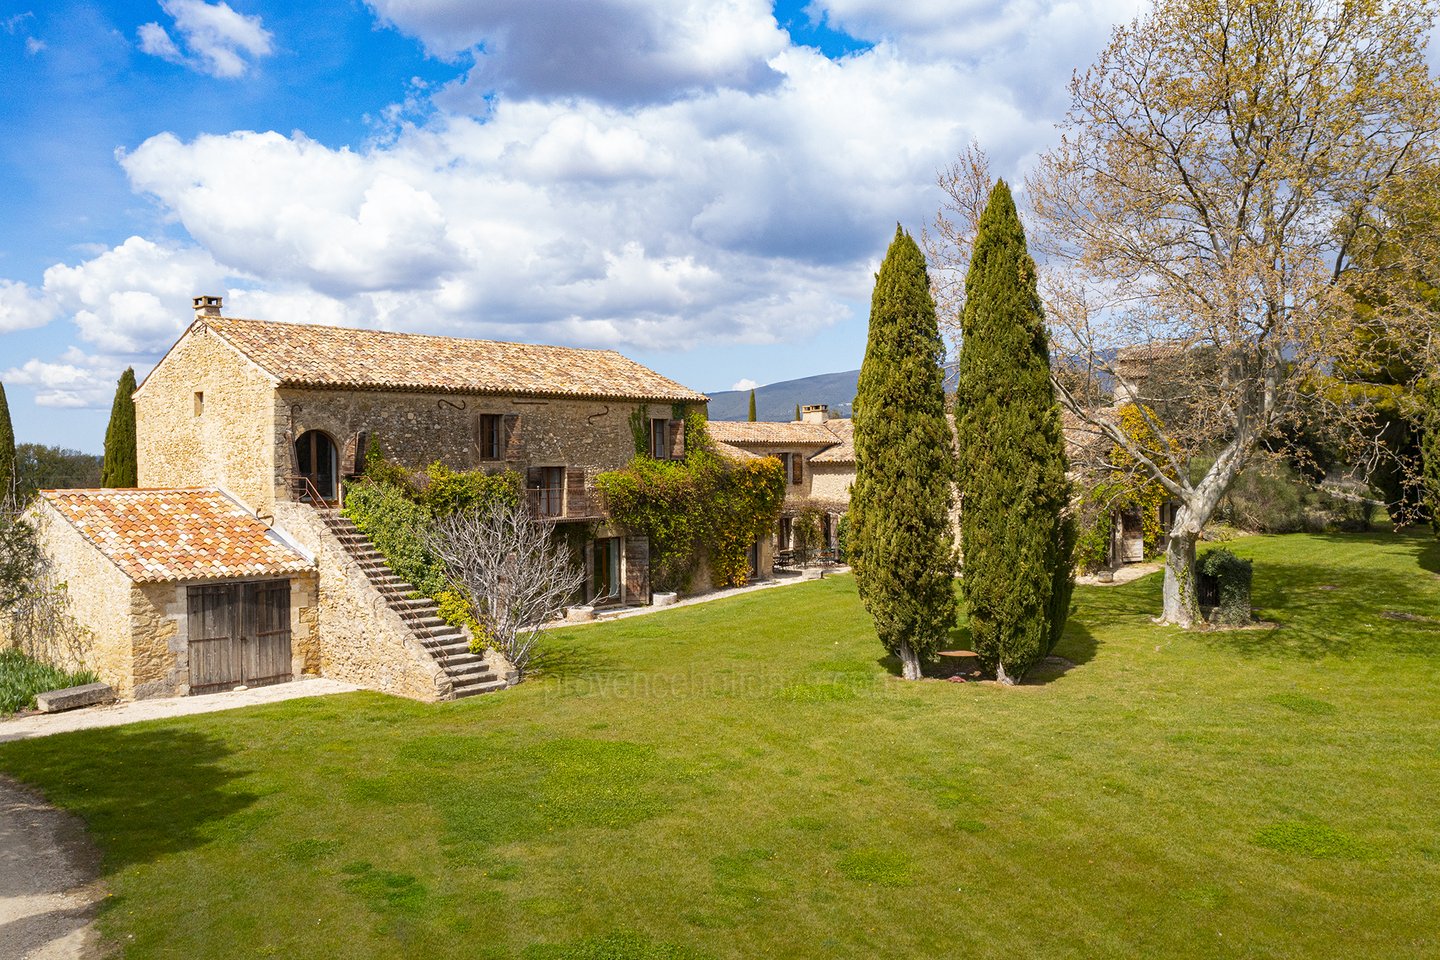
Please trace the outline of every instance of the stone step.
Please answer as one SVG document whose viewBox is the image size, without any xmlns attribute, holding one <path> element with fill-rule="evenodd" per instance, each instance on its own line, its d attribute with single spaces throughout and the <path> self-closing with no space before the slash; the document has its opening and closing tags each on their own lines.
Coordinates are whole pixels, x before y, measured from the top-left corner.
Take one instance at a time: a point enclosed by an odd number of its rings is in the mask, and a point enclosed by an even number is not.
<svg viewBox="0 0 1440 960">
<path fill-rule="evenodd" d="M 474 684 L 457 685 L 453 687 L 455 699 L 461 699 L 506 688 L 505 680 L 498 679 Z"/>
<path fill-rule="evenodd" d="M 444 667 L 447 674 L 454 678 L 464 675 L 493 672 L 492 666 L 482 658 L 474 655 L 466 654 L 461 657 L 451 658 L 445 658 Z"/>
</svg>

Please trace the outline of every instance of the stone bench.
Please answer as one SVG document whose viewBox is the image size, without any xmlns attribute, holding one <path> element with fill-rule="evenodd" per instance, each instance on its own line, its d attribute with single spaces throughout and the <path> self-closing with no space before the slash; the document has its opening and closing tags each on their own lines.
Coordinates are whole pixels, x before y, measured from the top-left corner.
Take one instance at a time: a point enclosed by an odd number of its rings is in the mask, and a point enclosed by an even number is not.
<svg viewBox="0 0 1440 960">
<path fill-rule="evenodd" d="M 116 699 L 115 692 L 105 683 L 92 683 L 83 685 L 40 693 L 36 697 L 37 707 L 43 713 L 53 713 L 110 702 Z"/>
</svg>

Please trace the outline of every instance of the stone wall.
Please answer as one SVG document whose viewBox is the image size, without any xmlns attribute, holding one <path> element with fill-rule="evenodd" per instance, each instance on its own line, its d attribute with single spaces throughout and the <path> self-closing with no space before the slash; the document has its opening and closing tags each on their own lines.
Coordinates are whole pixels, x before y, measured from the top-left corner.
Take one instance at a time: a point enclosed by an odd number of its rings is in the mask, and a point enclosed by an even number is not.
<svg viewBox="0 0 1440 960">
<path fill-rule="evenodd" d="M 311 507 L 301 504 L 281 502 L 275 504 L 276 518 L 285 531 L 316 558 L 318 566 L 318 611 L 315 620 L 316 640 L 304 653 L 322 675 L 383 692 L 425 701 L 444 699 L 451 695 L 451 684 L 444 671 L 380 594 Z"/>
<path fill-rule="evenodd" d="M 189 330 L 145 381 L 135 395 L 139 487 L 223 487 L 256 511 L 268 511 L 272 497 L 273 452 L 272 419 L 274 383 L 266 373 L 202 326 Z"/>
<path fill-rule="evenodd" d="M 167 583 L 133 584 L 130 591 L 128 613 L 132 628 L 132 695 L 136 698 L 183 695 L 189 693 L 188 638 L 187 632 L 188 610 L 186 586 Z"/>
<path fill-rule="evenodd" d="M 272 458 L 276 498 L 288 499 L 285 477 L 294 474 L 293 440 L 311 429 L 326 433 L 339 450 L 341 475 L 351 473 L 357 436 L 364 431 L 370 443 L 378 443 L 388 457 L 410 467 L 419 468 L 438 461 L 453 469 L 524 469 L 534 466 L 584 467 L 588 481 L 597 473 L 624 467 L 636 453 L 629 417 L 640 407 L 648 418 L 671 419 L 673 412 L 671 404 L 462 395 L 430 393 L 326 390 L 284 388 L 276 393 L 273 406 Z M 482 415 L 514 416 L 514 438 L 500 460 L 481 459 L 479 432 Z"/>
<path fill-rule="evenodd" d="M 91 669 L 123 698 L 133 695 L 131 596 L 132 581 L 43 500 L 38 501 L 30 515 L 36 523 L 40 544 L 48 567 L 43 577 L 54 601 L 50 609 L 38 612 L 46 620 L 33 630 L 10 628 L 10 639 L 33 657 L 67 669 Z"/>
<path fill-rule="evenodd" d="M 855 464 L 835 463 L 807 463 L 809 474 L 809 495 L 810 499 L 840 512 L 848 505 L 850 497 L 850 488 L 855 478 Z"/>
</svg>

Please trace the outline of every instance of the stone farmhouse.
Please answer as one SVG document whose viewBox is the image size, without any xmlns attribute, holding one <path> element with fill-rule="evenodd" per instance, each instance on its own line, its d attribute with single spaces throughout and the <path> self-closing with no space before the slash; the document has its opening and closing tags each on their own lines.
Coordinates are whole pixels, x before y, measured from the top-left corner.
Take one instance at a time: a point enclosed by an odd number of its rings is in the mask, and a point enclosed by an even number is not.
<svg viewBox="0 0 1440 960">
<path fill-rule="evenodd" d="M 795 517 L 810 508 L 820 513 L 822 549 L 834 552 L 837 547 L 839 520 L 848 510 L 851 486 L 855 477 L 855 457 L 852 420 L 845 418 L 832 418 L 827 405 L 808 405 L 802 408 L 800 421 L 784 422 L 714 421 L 708 426 L 712 437 L 730 456 L 775 456 L 784 464 L 789 481 L 784 505 L 773 543 L 773 552 L 781 558 L 796 546 L 793 528 Z"/>
<path fill-rule="evenodd" d="M 497 654 L 471 655 L 465 632 L 440 620 L 435 606 L 394 575 L 362 534 L 339 513 L 345 480 L 361 471 L 369 444 L 379 442 L 388 457 L 416 468 L 437 461 L 457 470 L 518 470 L 536 515 L 571 529 L 583 543 L 588 602 L 644 604 L 651 601 L 648 541 L 617 527 L 602 515 L 593 482 L 597 473 L 624 467 L 636 452 L 638 422 L 654 457 L 684 455 L 684 415 L 709 399 L 614 352 L 228 318 L 218 297 L 196 297 L 196 319 L 135 392 L 139 490 L 46 491 L 34 509 L 54 581 L 64 583 L 78 640 L 41 653 L 60 663 L 89 666 L 124 697 L 175 695 L 264 683 L 315 673 L 422 700 L 447 699 L 502 687 L 514 674 Z"/>
<path fill-rule="evenodd" d="M 852 419 L 831 417 L 827 405 L 808 405 L 802 408 L 800 421 L 783 422 L 712 421 L 708 429 L 725 453 L 735 457 L 775 456 L 785 464 L 789 482 L 782 514 L 770 550 L 780 563 L 796 546 L 793 523 L 802 512 L 814 509 L 820 514 L 822 549 L 836 552 L 839 521 L 848 510 L 856 466 Z M 1113 511 L 1105 564 L 1114 567 L 1145 560 L 1143 519 L 1138 508 L 1127 507 Z M 1094 428 L 1067 411 L 1062 411 L 1062 427 L 1073 478 L 1080 479 L 1073 467 L 1103 457 L 1110 444 Z M 1137 383 L 1149 372 L 1148 357 L 1138 357 L 1124 369 L 1129 378 L 1118 382 L 1112 410 L 1133 401 Z M 1160 528 L 1167 530 L 1176 506 L 1166 502 L 1158 507 Z M 951 511 L 958 535 L 958 505 Z"/>
</svg>

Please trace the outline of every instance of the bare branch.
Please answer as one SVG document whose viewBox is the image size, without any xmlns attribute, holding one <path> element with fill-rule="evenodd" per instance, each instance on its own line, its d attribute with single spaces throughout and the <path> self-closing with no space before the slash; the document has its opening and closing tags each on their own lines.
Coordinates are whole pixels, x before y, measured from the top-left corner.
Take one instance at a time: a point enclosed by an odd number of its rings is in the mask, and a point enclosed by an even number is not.
<svg viewBox="0 0 1440 960">
<path fill-rule="evenodd" d="M 507 657 L 523 677 L 544 624 L 559 614 L 572 601 L 585 579 L 553 532 L 553 527 L 534 518 L 524 507 L 498 504 L 485 511 L 459 511 L 439 521 L 426 533 L 427 544 L 445 564 L 452 585 L 464 594 L 489 643 Z"/>
</svg>

